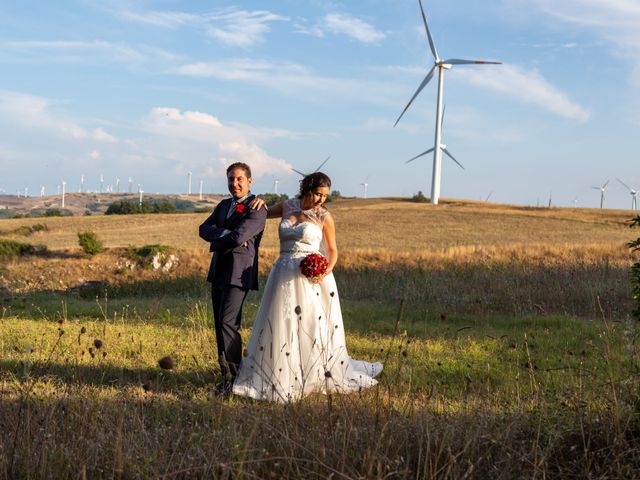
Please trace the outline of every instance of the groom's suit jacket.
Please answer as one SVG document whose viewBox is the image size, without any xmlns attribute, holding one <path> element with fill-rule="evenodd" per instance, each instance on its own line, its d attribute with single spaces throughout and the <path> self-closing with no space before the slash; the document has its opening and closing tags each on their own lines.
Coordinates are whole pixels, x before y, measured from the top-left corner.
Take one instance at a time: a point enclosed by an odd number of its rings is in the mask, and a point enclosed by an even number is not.
<svg viewBox="0 0 640 480">
<path fill-rule="evenodd" d="M 265 224 L 267 213 L 265 209 L 253 210 L 248 205 L 255 195 L 251 195 L 240 204 L 245 207 L 235 207 L 233 212 L 228 216 L 232 203 L 231 198 L 221 201 L 215 208 L 213 212 L 199 227 L 199 236 L 210 243 L 210 251 L 213 255 L 207 278 L 208 281 L 217 285 L 231 285 L 247 290 L 258 290 L 258 250 Z M 247 246 L 241 246 L 246 242 Z"/>
</svg>

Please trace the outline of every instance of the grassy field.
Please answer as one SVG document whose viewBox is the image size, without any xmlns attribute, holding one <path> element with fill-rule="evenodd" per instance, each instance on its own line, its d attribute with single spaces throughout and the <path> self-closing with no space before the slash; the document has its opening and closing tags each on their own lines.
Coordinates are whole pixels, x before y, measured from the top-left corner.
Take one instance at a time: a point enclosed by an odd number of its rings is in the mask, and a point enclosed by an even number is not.
<svg viewBox="0 0 640 480">
<path fill-rule="evenodd" d="M 626 227 L 631 212 L 570 209 L 536 209 L 449 201 L 437 207 L 392 199 L 334 201 L 330 206 L 336 220 L 341 257 L 336 271 L 351 356 L 384 362 L 385 368 L 377 388 L 354 395 L 314 396 L 288 406 L 264 404 L 234 398 L 224 401 L 212 394 L 217 375 L 207 287 L 203 280 L 209 259 L 206 245 L 197 238 L 197 227 L 206 215 L 198 214 L 56 218 L 1 220 L 0 237 L 48 246 L 49 256 L 3 259 L 0 264 L 0 432 L 0 478 L 468 478 L 637 478 L 640 470 L 640 422 L 638 326 L 628 318 L 631 305 L 628 272 L 632 259 L 625 246 L 635 232 Z M 169 244 L 180 261 L 170 272 L 121 268 L 127 245 Z M 94 230 L 109 249 L 91 259 L 79 254 L 76 231 Z M 277 255 L 276 222 L 269 221 L 261 255 L 263 276 Z M 248 337 L 260 298 L 260 293 L 250 295 L 245 311 L 243 334 Z M 48 229 L 24 237 L 16 228 L 45 222 Z M 89 280 L 101 281 L 95 291 L 79 293 L 70 288 Z"/>
</svg>

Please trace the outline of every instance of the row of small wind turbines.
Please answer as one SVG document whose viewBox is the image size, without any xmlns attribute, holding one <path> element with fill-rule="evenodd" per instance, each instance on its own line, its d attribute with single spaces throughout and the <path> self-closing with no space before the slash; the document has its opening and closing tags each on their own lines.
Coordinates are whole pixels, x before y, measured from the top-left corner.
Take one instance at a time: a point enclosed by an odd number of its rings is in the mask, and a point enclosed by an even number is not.
<svg viewBox="0 0 640 480">
<path fill-rule="evenodd" d="M 633 211 L 637 210 L 637 198 L 638 190 L 634 189 L 630 187 L 620 179 L 616 178 L 617 181 L 628 190 L 632 198 L 631 203 L 631 210 Z M 601 186 L 593 186 L 590 188 L 598 190 L 601 192 L 600 201 L 600 208 L 603 209 L 604 202 L 605 192 L 610 180 L 608 180 Z"/>
</svg>

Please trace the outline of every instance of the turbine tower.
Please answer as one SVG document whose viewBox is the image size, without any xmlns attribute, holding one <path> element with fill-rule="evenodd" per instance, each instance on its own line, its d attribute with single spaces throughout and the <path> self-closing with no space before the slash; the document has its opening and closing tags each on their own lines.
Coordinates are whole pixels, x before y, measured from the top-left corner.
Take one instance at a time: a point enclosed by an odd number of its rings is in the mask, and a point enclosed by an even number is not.
<svg viewBox="0 0 640 480">
<path fill-rule="evenodd" d="M 103 188 L 104 178 L 102 173 L 100 176 L 100 193 L 103 193 Z"/>
<path fill-rule="evenodd" d="M 45 196 L 45 186 L 41 185 L 40 196 L 43 197 Z"/>
<path fill-rule="evenodd" d="M 609 180 L 607 180 L 601 187 L 593 186 L 592 185 L 592 189 L 600 190 L 601 194 L 600 206 L 601 210 L 603 208 L 604 196 L 605 191 L 607 186 L 609 182 Z"/>
<path fill-rule="evenodd" d="M 634 211 L 637 209 L 637 197 L 638 191 L 634 189 L 633 189 L 627 185 L 619 179 L 616 178 L 618 181 L 620 183 L 626 188 L 628 189 L 632 197 L 632 203 L 631 210 Z"/>
<path fill-rule="evenodd" d="M 116 177 L 116 193 L 119 193 L 120 191 L 120 178 L 118 177 Z"/>
<path fill-rule="evenodd" d="M 65 208 L 65 189 L 66 183 L 63 179 L 62 184 L 62 195 L 61 204 L 61 208 Z"/>
<path fill-rule="evenodd" d="M 367 184 L 366 181 L 360 184 L 363 188 L 363 198 L 366 199 L 367 197 L 367 192 L 368 182 Z"/>
<path fill-rule="evenodd" d="M 437 204 L 440 196 L 441 170 L 441 136 L 443 97 L 443 93 L 444 71 L 450 69 L 455 65 L 482 64 L 499 64 L 502 62 L 475 60 L 453 59 L 442 60 L 437 53 L 436 47 L 430 32 L 422 4 L 421 0 L 418 1 L 430 48 L 434 58 L 434 64 L 425 77 L 412 97 L 407 104 L 395 123 L 394 128 L 418 95 L 433 77 L 437 69 L 438 75 L 438 83 L 436 113 L 433 165 L 431 196 L 431 204 Z"/>
<path fill-rule="evenodd" d="M 84 178 L 84 174 L 81 174 L 80 181 L 80 187 L 79 192 L 82 193 L 83 193 Z"/>
<path fill-rule="evenodd" d="M 457 160 L 450 152 L 447 148 L 447 144 L 440 143 L 440 149 L 459 166 L 464 170 L 463 165 L 459 162 Z M 433 147 L 410 159 L 405 162 L 407 164 L 415 160 L 420 157 L 425 155 L 435 150 Z M 443 106 L 443 112 L 441 120 L 443 123 L 444 119 L 445 108 Z M 440 127 L 442 130 L 442 123 Z"/>
<path fill-rule="evenodd" d="M 192 172 L 190 170 L 188 173 L 188 195 L 191 195 L 192 176 Z"/>
<path fill-rule="evenodd" d="M 312 173 L 318 172 L 326 163 L 331 157 L 329 155 Z M 304 177 L 308 175 L 307 173 L 304 173 L 296 169 L 292 168 L 293 171 L 299 174 Z"/>
<path fill-rule="evenodd" d="M 128 179 L 128 193 L 132 193 L 132 179 L 130 176 Z"/>
<path fill-rule="evenodd" d="M 277 195 L 278 193 L 278 184 L 280 180 L 274 177 L 273 184 L 273 193 Z"/>
<path fill-rule="evenodd" d="M 141 184 L 138 184 L 139 203 L 140 207 L 142 204 L 142 197 L 143 191 L 141 187 Z"/>
<path fill-rule="evenodd" d="M 199 200 L 202 200 L 203 198 L 203 182 L 202 178 L 199 182 Z"/>
</svg>

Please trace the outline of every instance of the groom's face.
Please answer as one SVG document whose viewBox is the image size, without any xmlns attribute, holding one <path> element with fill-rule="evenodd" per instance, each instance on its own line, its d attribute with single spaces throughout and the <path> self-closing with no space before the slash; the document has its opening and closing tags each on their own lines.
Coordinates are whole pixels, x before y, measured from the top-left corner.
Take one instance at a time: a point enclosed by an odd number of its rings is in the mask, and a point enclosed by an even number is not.
<svg viewBox="0 0 640 480">
<path fill-rule="evenodd" d="M 227 174 L 228 184 L 228 189 L 231 194 L 235 199 L 239 199 L 247 195 L 249 192 L 252 181 L 252 178 L 247 178 L 246 173 L 243 169 L 238 168 L 233 170 L 232 170 Z"/>
</svg>

